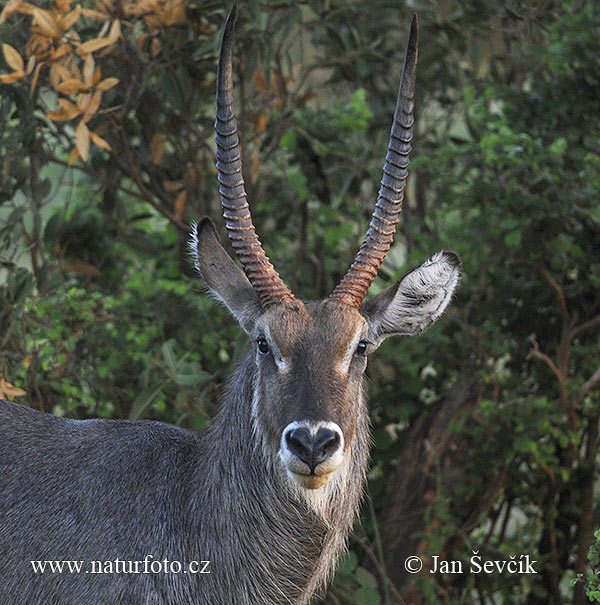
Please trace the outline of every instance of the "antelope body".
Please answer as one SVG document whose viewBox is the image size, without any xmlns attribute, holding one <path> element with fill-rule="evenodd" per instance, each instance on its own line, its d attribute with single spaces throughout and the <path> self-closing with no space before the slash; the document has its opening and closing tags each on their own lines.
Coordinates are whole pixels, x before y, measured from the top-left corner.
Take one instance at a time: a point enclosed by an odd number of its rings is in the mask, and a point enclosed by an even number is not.
<svg viewBox="0 0 600 605">
<path fill-rule="evenodd" d="M 233 106 L 231 60 L 235 5 L 226 24 L 219 65 L 217 92 L 217 165 L 227 230 L 244 270 L 240 270 L 220 244 L 208 218 L 193 229 L 192 246 L 197 268 L 215 295 L 226 305 L 250 337 L 251 345 L 225 391 L 220 410 L 209 428 L 200 434 L 161 423 L 94 420 L 80 421 L 54 417 L 7 402 L 0 402 L 0 602 L 10 604 L 65 604 L 248 605 L 305 604 L 326 584 L 358 511 L 368 458 L 369 426 L 363 381 L 367 355 L 391 334 L 418 334 L 436 320 L 448 305 L 461 274 L 457 255 L 443 250 L 373 298 L 363 300 L 391 244 L 404 193 L 410 147 L 417 47 L 416 18 L 412 26 L 379 198 L 367 235 L 352 267 L 331 295 L 323 301 L 303 302 L 293 296 L 269 262 L 256 235 L 246 200 Z M 180 562 L 180 573 L 90 573 L 91 561 L 149 561 Z M 30 560 L 84 561 L 82 572 L 34 573 Z M 196 573 L 188 572 L 188 563 L 197 561 Z"/>
</svg>

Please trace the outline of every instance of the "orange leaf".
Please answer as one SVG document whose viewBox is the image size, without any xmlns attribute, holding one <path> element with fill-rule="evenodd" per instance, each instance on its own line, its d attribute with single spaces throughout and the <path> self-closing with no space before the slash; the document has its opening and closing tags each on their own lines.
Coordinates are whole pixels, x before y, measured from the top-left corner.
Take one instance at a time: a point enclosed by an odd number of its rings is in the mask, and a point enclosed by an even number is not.
<svg viewBox="0 0 600 605">
<path fill-rule="evenodd" d="M 83 73 L 84 81 L 87 86 L 91 86 L 95 68 L 95 62 L 92 54 L 90 53 L 85 57 Z"/>
<path fill-rule="evenodd" d="M 64 81 L 59 85 L 57 89 L 59 93 L 66 94 L 75 94 L 86 88 L 85 84 L 79 80 L 75 79 L 69 79 Z"/>
<path fill-rule="evenodd" d="M 3 378 L 0 378 L 0 397 L 13 401 L 15 397 L 26 395 L 26 391 L 15 386 Z"/>
<path fill-rule="evenodd" d="M 57 89 L 60 83 L 60 79 L 67 80 L 72 79 L 72 75 L 64 66 L 59 63 L 52 63 L 50 70 L 50 82 L 53 88 Z"/>
<path fill-rule="evenodd" d="M 102 92 L 104 92 L 110 89 L 116 85 L 119 81 L 119 79 L 114 77 L 109 77 L 97 84 L 96 89 Z"/>
<path fill-rule="evenodd" d="M 74 104 L 68 100 L 63 98 L 59 98 L 58 101 L 61 106 L 66 113 L 70 114 L 70 118 L 73 118 L 80 114 L 82 110 Z"/>
<path fill-rule="evenodd" d="M 103 20 L 107 18 L 107 13 L 96 10 L 90 9 L 84 9 L 86 8 L 82 9 L 82 14 L 88 18 L 97 19 Z"/>
<path fill-rule="evenodd" d="M 107 141 L 94 132 L 90 131 L 91 140 L 92 140 L 94 144 L 108 151 L 112 150 L 111 146 L 109 145 Z"/>
<path fill-rule="evenodd" d="M 109 37 L 102 37 L 101 38 L 97 38 L 81 44 L 77 50 L 77 52 L 80 56 L 87 53 L 91 53 L 106 47 L 112 43 Z"/>
<path fill-rule="evenodd" d="M 163 183 L 163 187 L 164 187 L 166 191 L 171 192 L 177 191 L 181 189 L 184 185 L 182 183 L 178 181 L 174 181 L 164 180 Z"/>
<path fill-rule="evenodd" d="M 24 71 L 25 66 L 22 58 L 15 48 L 5 43 L 1 45 L 6 63 L 15 71 Z"/>
<path fill-rule="evenodd" d="M 69 29 L 79 18 L 81 14 L 82 10 L 79 4 L 75 9 L 66 15 L 62 20 L 62 26 L 65 31 Z"/>
<path fill-rule="evenodd" d="M 54 112 L 47 114 L 46 118 L 53 121 L 65 121 L 69 120 L 73 117 L 70 112 L 64 109 L 61 109 Z"/>
<path fill-rule="evenodd" d="M 150 145 L 150 151 L 153 163 L 159 165 L 163 155 L 165 138 L 164 134 L 160 132 L 156 132 L 153 136 Z"/>
<path fill-rule="evenodd" d="M 119 19 L 113 21 L 109 32 L 108 37 L 113 44 L 117 42 L 118 39 L 121 34 L 121 25 Z"/>
<path fill-rule="evenodd" d="M 78 95 L 77 102 L 77 107 L 80 112 L 85 112 L 91 100 L 92 96 L 93 95 L 89 92 Z"/>
<path fill-rule="evenodd" d="M 94 73 L 93 80 L 92 78 L 92 83 L 95 87 L 97 85 L 100 80 L 101 76 L 101 68 L 99 67 L 97 67 Z"/>
<path fill-rule="evenodd" d="M 261 112 L 261 113 L 255 115 L 253 121 L 254 130 L 257 135 L 263 133 L 266 129 L 267 122 L 267 118 L 265 114 Z"/>
<path fill-rule="evenodd" d="M 91 277 L 95 277 L 100 275 L 100 271 L 93 265 L 84 261 L 78 260 L 71 261 L 65 261 L 62 266 L 63 270 L 71 272 L 77 275 L 82 275 Z"/>
<path fill-rule="evenodd" d="M 68 162 L 69 166 L 73 165 L 76 160 L 80 157 L 77 147 L 75 147 L 72 152 L 69 158 Z"/>
<path fill-rule="evenodd" d="M 48 11 L 37 8 L 36 7 L 33 11 L 34 22 L 40 29 L 43 34 L 49 37 L 56 38 L 60 37 L 61 31 L 53 15 Z"/>
<path fill-rule="evenodd" d="M 32 14 L 34 6 L 28 3 L 21 0 L 9 0 L 0 14 L 0 24 L 2 23 L 14 13 L 17 12 L 25 14 Z"/>
<path fill-rule="evenodd" d="M 187 191 L 183 190 L 177 197 L 174 202 L 175 216 L 178 220 L 181 220 L 185 211 L 187 204 Z"/>
<path fill-rule="evenodd" d="M 63 44 L 58 48 L 54 54 L 54 59 L 56 60 L 61 58 L 68 54 L 72 53 L 72 48 L 70 44 Z"/>
<path fill-rule="evenodd" d="M 27 67 L 26 72 L 28 75 L 31 74 L 34 68 L 36 63 L 36 59 L 35 55 L 31 55 L 27 63 Z"/>
<path fill-rule="evenodd" d="M 76 146 L 82 159 L 85 161 L 87 161 L 89 155 L 90 141 L 90 132 L 84 120 L 80 120 L 80 121 L 76 129 Z"/>
<path fill-rule="evenodd" d="M 44 64 L 40 63 L 35 68 L 33 75 L 32 82 L 30 88 L 30 97 L 34 95 L 33 94 L 37 85 L 37 83 L 41 69 L 43 65 Z"/>
<path fill-rule="evenodd" d="M 261 71 L 258 71 L 253 74 L 253 78 L 255 86 L 258 91 L 261 95 L 266 96 L 267 94 L 267 86 L 265 74 Z"/>
<path fill-rule="evenodd" d="M 0 75 L 0 81 L 6 84 L 13 83 L 23 78 L 27 75 L 22 70 L 17 72 L 13 72 L 9 74 L 4 74 Z"/>
<path fill-rule="evenodd" d="M 259 162 L 259 157 L 257 149 L 255 147 L 252 154 L 252 167 L 250 176 L 250 180 L 253 185 L 257 182 L 260 163 Z"/>
<path fill-rule="evenodd" d="M 84 115 L 84 119 L 87 123 L 96 113 L 100 105 L 102 93 L 100 92 L 95 92 L 92 96 Z"/>
</svg>

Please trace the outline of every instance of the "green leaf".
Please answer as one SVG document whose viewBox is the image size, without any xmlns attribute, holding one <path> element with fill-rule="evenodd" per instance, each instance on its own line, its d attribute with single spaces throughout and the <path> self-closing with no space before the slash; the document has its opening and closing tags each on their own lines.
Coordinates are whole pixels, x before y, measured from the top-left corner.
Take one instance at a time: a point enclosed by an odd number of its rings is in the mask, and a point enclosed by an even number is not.
<svg viewBox="0 0 600 605">
<path fill-rule="evenodd" d="M 356 571 L 356 579 L 362 586 L 370 588 L 376 588 L 377 584 L 377 579 L 373 574 L 362 567 L 358 567 Z"/>
<path fill-rule="evenodd" d="M 339 574 L 346 575 L 350 575 L 358 564 L 358 557 L 354 551 L 348 551 L 339 559 L 337 569 Z"/>
<path fill-rule="evenodd" d="M 177 374 L 175 378 L 175 382 L 180 385 L 185 386 L 191 386 L 205 382 L 211 379 L 212 375 L 207 372 L 202 371 L 198 371 L 193 374 Z"/>
<path fill-rule="evenodd" d="M 132 405 L 129 417 L 130 420 L 137 420 L 143 415 L 146 410 L 157 398 L 161 393 L 162 389 L 168 384 L 167 380 L 156 386 L 147 388 L 136 398 Z"/>
<path fill-rule="evenodd" d="M 173 348 L 174 340 L 172 339 L 167 341 L 162 345 L 161 349 L 165 362 L 173 374 L 177 374 L 177 360 L 174 353 Z"/>
<path fill-rule="evenodd" d="M 380 605 L 381 601 L 378 592 L 374 589 L 365 587 L 361 587 L 353 593 L 353 602 L 356 605 Z"/>
</svg>

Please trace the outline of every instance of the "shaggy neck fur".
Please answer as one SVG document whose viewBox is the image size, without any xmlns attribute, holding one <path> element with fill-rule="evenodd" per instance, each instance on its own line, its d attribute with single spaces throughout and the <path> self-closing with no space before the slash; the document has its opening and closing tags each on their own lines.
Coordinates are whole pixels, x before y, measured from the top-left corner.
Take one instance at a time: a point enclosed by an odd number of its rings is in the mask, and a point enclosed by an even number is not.
<svg viewBox="0 0 600 605">
<path fill-rule="evenodd" d="M 222 595 L 218 603 L 244 605 L 308 604 L 315 592 L 324 587 L 332 572 L 357 514 L 367 466 L 369 434 L 368 419 L 364 394 L 360 394 L 358 405 L 360 419 L 357 434 L 337 475 L 323 489 L 305 490 L 292 484 L 281 465 L 275 450 L 265 457 L 265 447 L 260 438 L 260 427 L 253 427 L 252 404 L 256 374 L 253 355 L 248 354 L 227 388 L 222 407 L 203 439 L 206 454 L 197 464 L 197 484 L 205 487 L 192 496 L 190 513 L 193 527 L 189 535 L 198 538 L 190 547 L 192 557 L 211 561 L 212 574 L 199 578 L 199 589 L 203 594 Z"/>
</svg>

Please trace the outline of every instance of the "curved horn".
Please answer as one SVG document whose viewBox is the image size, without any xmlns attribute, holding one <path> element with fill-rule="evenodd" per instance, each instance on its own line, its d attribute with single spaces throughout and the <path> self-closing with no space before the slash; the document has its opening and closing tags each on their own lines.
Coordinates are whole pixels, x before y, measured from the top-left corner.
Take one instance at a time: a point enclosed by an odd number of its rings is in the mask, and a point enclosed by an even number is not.
<svg viewBox="0 0 600 605">
<path fill-rule="evenodd" d="M 418 21 L 416 13 L 412 21 L 388 148 L 381 184 L 375 209 L 366 236 L 352 265 L 342 280 L 331 295 L 330 299 L 347 304 L 360 307 L 363 300 L 391 246 L 401 210 L 408 173 L 409 155 L 411 148 L 416 71 L 418 39 Z"/>
<path fill-rule="evenodd" d="M 233 103 L 232 58 L 233 33 L 237 10 L 236 0 L 227 18 L 221 46 L 217 76 L 216 135 L 219 188 L 228 235 L 246 274 L 257 294 L 263 308 L 276 303 L 289 303 L 297 300 L 283 282 L 266 255 L 256 233 L 250 212 L 243 180 L 240 148 Z"/>
</svg>

